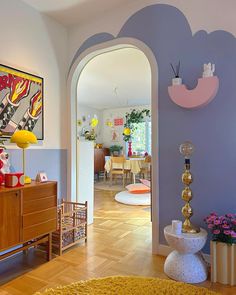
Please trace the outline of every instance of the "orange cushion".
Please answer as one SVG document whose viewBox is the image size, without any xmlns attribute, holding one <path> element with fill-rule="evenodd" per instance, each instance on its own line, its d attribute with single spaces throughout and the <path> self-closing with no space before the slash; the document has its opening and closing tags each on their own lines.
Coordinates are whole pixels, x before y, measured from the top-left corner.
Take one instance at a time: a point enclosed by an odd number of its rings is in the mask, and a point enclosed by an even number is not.
<svg viewBox="0 0 236 295">
<path fill-rule="evenodd" d="M 129 192 L 130 193 L 136 194 L 140 194 L 149 193 L 150 192 L 150 188 L 145 185 L 141 183 L 136 183 L 138 184 L 131 184 L 126 186 L 126 188 Z"/>
</svg>

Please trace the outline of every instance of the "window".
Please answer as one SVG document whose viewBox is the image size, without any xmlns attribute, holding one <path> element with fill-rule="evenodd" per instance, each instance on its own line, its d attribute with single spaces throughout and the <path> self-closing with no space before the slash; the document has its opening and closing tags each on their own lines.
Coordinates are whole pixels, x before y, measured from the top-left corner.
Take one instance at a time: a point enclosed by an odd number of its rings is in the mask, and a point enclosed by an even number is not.
<svg viewBox="0 0 236 295">
<path fill-rule="evenodd" d="M 146 152 L 148 152 L 148 154 L 151 154 L 151 121 L 146 121 L 139 123 L 133 125 L 137 127 L 132 133 L 132 151 L 136 153 L 137 154 L 142 154 Z"/>
</svg>

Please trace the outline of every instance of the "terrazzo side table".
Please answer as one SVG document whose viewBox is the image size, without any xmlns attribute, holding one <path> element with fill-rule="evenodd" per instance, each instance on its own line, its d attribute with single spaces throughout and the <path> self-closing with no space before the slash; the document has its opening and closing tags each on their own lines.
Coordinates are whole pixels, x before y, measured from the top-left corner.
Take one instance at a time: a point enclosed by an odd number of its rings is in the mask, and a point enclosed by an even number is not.
<svg viewBox="0 0 236 295">
<path fill-rule="evenodd" d="M 191 234 L 183 233 L 179 235 L 172 233 L 172 226 L 170 225 L 164 228 L 164 234 L 167 241 L 170 246 L 175 250 L 170 253 L 166 259 L 164 266 L 164 271 L 167 275 L 169 277 L 175 280 L 184 282 L 189 283 L 199 283 L 205 281 L 207 278 L 207 266 L 199 252 L 204 246 L 206 242 L 207 238 L 207 232 L 201 228 L 200 232 L 196 234 Z"/>
</svg>

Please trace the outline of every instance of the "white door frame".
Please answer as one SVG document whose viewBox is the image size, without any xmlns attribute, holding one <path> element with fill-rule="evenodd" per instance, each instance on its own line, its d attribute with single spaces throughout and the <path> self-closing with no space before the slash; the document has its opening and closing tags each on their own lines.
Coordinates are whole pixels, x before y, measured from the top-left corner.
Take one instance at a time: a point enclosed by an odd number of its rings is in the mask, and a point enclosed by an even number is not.
<svg viewBox="0 0 236 295">
<path fill-rule="evenodd" d="M 76 122 L 77 118 L 77 87 L 79 78 L 82 71 L 86 64 L 97 55 L 117 49 L 122 48 L 133 47 L 142 51 L 148 59 L 151 70 L 151 101 L 152 123 L 152 251 L 156 254 L 161 254 L 159 242 L 159 160 L 157 155 L 159 150 L 158 139 L 158 80 L 158 70 L 156 58 L 150 48 L 140 40 L 132 38 L 116 38 L 116 39 L 98 44 L 87 49 L 78 56 L 71 67 L 68 77 L 67 84 L 68 93 L 67 91 L 68 111 L 68 165 L 67 170 L 68 174 L 67 185 L 67 199 L 76 200 L 76 176 L 77 174 L 76 169 L 77 157 L 76 153 L 77 147 L 77 126 Z"/>
</svg>

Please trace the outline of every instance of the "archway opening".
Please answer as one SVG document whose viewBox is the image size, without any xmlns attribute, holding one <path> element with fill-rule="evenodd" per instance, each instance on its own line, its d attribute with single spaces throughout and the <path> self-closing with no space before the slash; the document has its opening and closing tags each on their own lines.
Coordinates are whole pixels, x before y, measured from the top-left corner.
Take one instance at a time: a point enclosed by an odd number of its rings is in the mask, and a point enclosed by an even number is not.
<svg viewBox="0 0 236 295">
<path fill-rule="evenodd" d="M 158 151 L 158 140 L 157 99 L 157 66 L 155 57 L 148 47 L 143 43 L 137 40 L 126 38 L 121 39 L 117 39 L 94 46 L 84 51 L 76 60 L 72 66 L 68 80 L 69 84 L 70 112 L 70 128 L 69 141 L 70 145 L 69 150 L 68 173 L 68 198 L 74 200 L 78 197 L 76 184 L 77 184 L 78 171 L 76 166 L 77 160 L 77 108 L 77 85 L 83 69 L 88 62 L 96 56 L 122 48 L 128 48 L 132 47 L 142 51 L 147 58 L 151 69 L 151 96 L 152 126 L 155 126 L 154 131 L 152 134 L 152 245 L 153 253 L 158 253 L 159 238 L 158 229 L 158 223 L 159 211 L 158 207 L 159 199 L 158 163 L 157 153 Z"/>
</svg>

